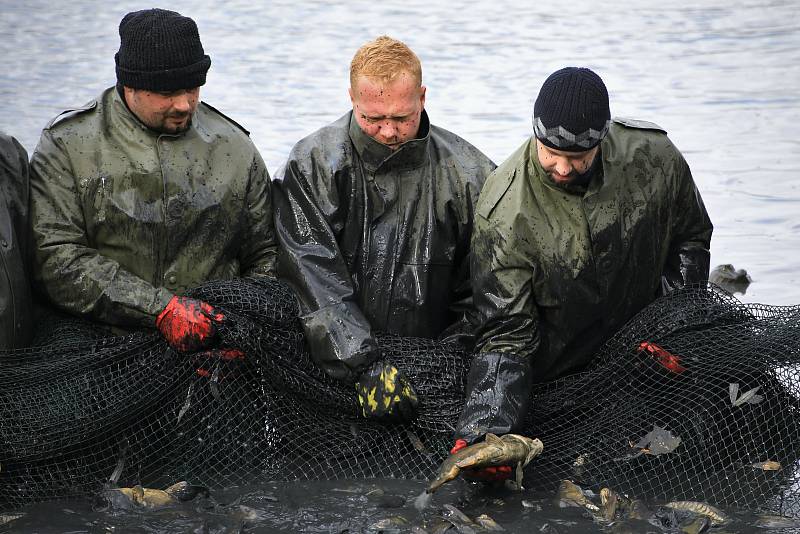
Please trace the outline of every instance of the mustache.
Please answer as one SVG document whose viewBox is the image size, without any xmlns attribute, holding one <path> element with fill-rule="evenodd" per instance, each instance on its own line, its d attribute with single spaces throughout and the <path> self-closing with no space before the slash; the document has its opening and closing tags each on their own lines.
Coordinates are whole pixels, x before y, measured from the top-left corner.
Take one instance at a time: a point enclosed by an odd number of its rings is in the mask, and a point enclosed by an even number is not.
<svg viewBox="0 0 800 534">
<path fill-rule="evenodd" d="M 180 119 L 185 118 L 191 115 L 191 112 L 185 111 L 187 112 L 180 111 L 178 112 L 171 112 L 166 114 L 164 118 L 173 118 Z"/>
</svg>

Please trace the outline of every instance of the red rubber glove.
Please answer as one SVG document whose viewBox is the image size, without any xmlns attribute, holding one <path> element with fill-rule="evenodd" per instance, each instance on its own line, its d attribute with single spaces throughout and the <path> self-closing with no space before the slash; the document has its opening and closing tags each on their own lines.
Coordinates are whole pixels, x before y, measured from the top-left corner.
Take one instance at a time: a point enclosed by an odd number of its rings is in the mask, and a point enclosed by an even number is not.
<svg viewBox="0 0 800 534">
<path fill-rule="evenodd" d="M 224 319 L 224 315 L 215 311 L 212 306 L 199 300 L 181 296 L 174 296 L 156 319 L 156 325 L 172 348 L 181 352 L 190 352 L 198 350 L 209 345 L 216 332 L 215 322 L 220 322 Z"/>
<path fill-rule="evenodd" d="M 479 469 L 467 469 L 463 471 L 463 476 L 470 480 L 488 482 L 503 481 L 511 478 L 513 471 L 512 466 L 501 466 L 487 467 Z M 468 446 L 464 439 L 457 439 L 454 446 L 449 453 L 453 454 Z"/>
</svg>

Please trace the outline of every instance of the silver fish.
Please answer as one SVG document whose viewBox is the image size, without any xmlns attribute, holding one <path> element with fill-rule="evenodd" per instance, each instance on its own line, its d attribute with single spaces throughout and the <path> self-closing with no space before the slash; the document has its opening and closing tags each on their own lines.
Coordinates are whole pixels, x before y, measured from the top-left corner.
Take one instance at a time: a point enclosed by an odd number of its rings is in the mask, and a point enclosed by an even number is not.
<svg viewBox="0 0 800 534">
<path fill-rule="evenodd" d="M 472 520 L 457 508 L 450 504 L 446 504 L 443 506 L 444 510 L 442 517 L 452 523 L 452 524 L 457 530 L 463 534 L 475 534 L 479 528 Z"/>
<path fill-rule="evenodd" d="M 800 519 L 774 515 L 760 515 L 753 525 L 757 527 L 765 529 L 795 529 L 800 528 Z"/>
<path fill-rule="evenodd" d="M 728 521 L 728 517 L 719 509 L 707 503 L 694 501 L 674 501 L 666 504 L 665 506 L 674 510 L 685 511 L 709 518 L 711 520 L 712 526 L 724 524 Z"/>
<path fill-rule="evenodd" d="M 376 530 L 399 530 L 399 529 L 407 526 L 409 522 L 407 519 L 401 516 L 392 516 L 394 517 L 385 518 L 378 521 L 372 525 L 372 528 Z"/>
<path fill-rule="evenodd" d="M 177 421 L 176 423 L 179 424 L 181 420 L 191 406 L 193 397 L 194 387 L 195 382 L 191 382 L 189 386 L 187 393 L 186 398 L 178 414 Z"/>
<path fill-rule="evenodd" d="M 757 394 L 757 393 L 761 386 L 758 386 L 747 391 L 740 396 L 738 396 L 739 388 L 739 383 L 729 383 L 729 396 L 732 406 L 737 407 L 746 404 L 757 404 L 763 401 L 763 396 Z"/>
<path fill-rule="evenodd" d="M 766 460 L 768 461 L 758 462 L 751 464 L 751 467 L 765 471 L 777 471 L 781 469 L 781 465 L 778 461 L 770 460 Z"/>
<path fill-rule="evenodd" d="M 8 524 L 18 519 L 22 518 L 25 514 L 0 514 L 0 526 Z"/>
<path fill-rule="evenodd" d="M 681 438 L 672 434 L 670 431 L 655 425 L 654 424 L 653 430 L 649 432 L 636 443 L 633 447 L 640 449 L 643 453 L 655 456 L 672 452 L 681 444 Z"/>
</svg>

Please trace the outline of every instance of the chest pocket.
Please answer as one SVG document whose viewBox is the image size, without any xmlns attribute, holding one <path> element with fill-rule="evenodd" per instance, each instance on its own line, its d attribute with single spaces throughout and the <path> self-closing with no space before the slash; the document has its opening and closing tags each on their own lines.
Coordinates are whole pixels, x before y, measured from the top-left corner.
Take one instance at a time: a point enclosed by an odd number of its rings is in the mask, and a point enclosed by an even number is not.
<svg viewBox="0 0 800 534">
<path fill-rule="evenodd" d="M 137 173 L 112 176 L 102 172 L 97 175 L 81 181 L 84 213 L 86 217 L 90 245 L 101 250 L 108 248 L 117 249 L 126 249 L 132 246 L 138 247 L 145 243 L 150 243 L 152 249 L 153 233 L 155 228 L 163 223 L 161 188 L 160 183 L 160 173 Z"/>
</svg>

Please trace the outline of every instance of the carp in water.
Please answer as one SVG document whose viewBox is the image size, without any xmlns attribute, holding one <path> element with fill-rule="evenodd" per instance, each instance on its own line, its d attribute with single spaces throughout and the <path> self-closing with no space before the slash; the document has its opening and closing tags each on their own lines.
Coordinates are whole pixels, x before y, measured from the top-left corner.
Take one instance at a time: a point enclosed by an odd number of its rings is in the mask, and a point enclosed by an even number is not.
<svg viewBox="0 0 800 534">
<path fill-rule="evenodd" d="M 199 494 L 208 495 L 208 491 L 205 487 L 191 485 L 183 480 L 163 490 L 143 487 L 139 484 L 132 487 L 110 488 L 103 491 L 102 496 L 111 508 L 124 509 L 142 508 L 147 509 L 158 509 L 170 506 L 194 499 Z"/>
</svg>

